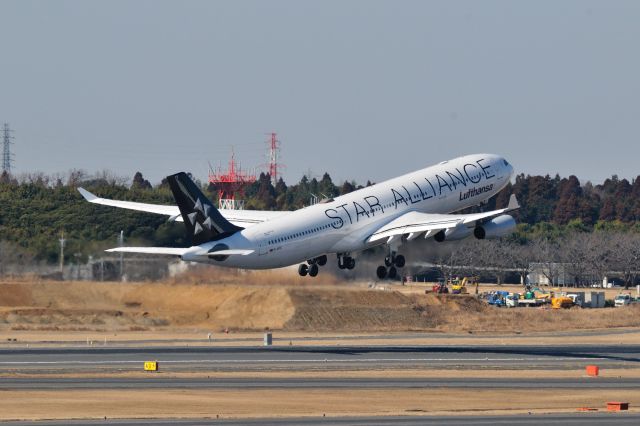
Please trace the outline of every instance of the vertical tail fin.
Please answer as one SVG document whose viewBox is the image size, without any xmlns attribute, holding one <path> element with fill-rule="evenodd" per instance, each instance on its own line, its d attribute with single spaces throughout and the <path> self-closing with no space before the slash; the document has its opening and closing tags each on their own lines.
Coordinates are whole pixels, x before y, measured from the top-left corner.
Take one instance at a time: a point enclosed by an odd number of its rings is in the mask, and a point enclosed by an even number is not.
<svg viewBox="0 0 640 426">
<path fill-rule="evenodd" d="M 198 245 L 225 237 L 243 229 L 232 224 L 224 218 L 197 186 L 183 171 L 173 175 L 167 176 L 167 180 L 172 191 L 173 195 L 182 215 L 187 232 L 187 237 L 191 239 L 193 245 Z"/>
</svg>

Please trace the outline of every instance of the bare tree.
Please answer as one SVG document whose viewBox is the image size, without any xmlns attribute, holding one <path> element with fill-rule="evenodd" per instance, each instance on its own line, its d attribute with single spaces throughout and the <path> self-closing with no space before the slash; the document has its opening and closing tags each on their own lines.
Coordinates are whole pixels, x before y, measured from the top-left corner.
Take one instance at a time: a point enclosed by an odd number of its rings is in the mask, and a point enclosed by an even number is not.
<svg viewBox="0 0 640 426">
<path fill-rule="evenodd" d="M 555 285 L 558 281 L 560 273 L 559 260 L 559 256 L 560 248 L 557 242 L 547 238 L 535 238 L 532 243 L 532 256 L 542 268 L 540 272 L 542 273 L 551 285 Z"/>
<path fill-rule="evenodd" d="M 613 233 L 594 231 L 585 238 L 587 267 L 593 276 L 600 282 L 606 277 L 607 273 L 615 268 L 614 261 L 616 251 L 615 247 L 619 242 L 618 233 Z"/>
<path fill-rule="evenodd" d="M 575 232 L 568 235 L 560 241 L 560 246 L 559 257 L 569 275 L 574 286 L 582 286 L 587 282 L 588 268 L 589 270 L 588 258 L 592 249 L 592 244 L 593 240 L 588 233 Z"/>
<path fill-rule="evenodd" d="M 79 169 L 71 169 L 68 174 L 67 183 L 68 186 L 72 187 L 76 187 L 80 186 L 82 182 L 86 179 L 88 175 L 87 175 L 86 171 Z"/>
<path fill-rule="evenodd" d="M 488 240 L 484 240 L 485 250 L 484 252 L 486 265 L 490 267 L 496 279 L 498 284 L 502 284 L 504 281 L 509 269 L 511 268 L 513 263 L 512 254 L 510 250 L 510 247 L 506 240 L 502 239 L 492 239 Z"/>
<path fill-rule="evenodd" d="M 608 236 L 614 243 L 615 248 L 613 254 L 614 259 L 612 263 L 614 269 L 621 273 L 627 289 L 636 282 L 640 268 L 640 235 L 633 233 L 616 233 Z"/>
<path fill-rule="evenodd" d="M 506 241 L 512 266 L 519 272 L 521 284 L 527 284 L 527 276 L 529 275 L 531 266 L 535 259 L 535 255 L 532 243 L 520 244 L 510 241 Z"/>
</svg>

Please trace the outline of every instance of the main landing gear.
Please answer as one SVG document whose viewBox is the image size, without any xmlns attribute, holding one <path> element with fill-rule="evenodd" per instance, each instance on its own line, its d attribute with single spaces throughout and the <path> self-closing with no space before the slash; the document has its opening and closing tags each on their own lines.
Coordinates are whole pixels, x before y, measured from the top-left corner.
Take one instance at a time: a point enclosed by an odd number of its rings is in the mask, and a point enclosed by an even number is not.
<svg viewBox="0 0 640 426">
<path fill-rule="evenodd" d="M 355 265 L 355 261 L 352 257 L 345 253 L 340 253 L 336 256 L 338 256 L 338 265 L 339 269 L 346 269 L 350 270 L 354 269 Z"/>
<path fill-rule="evenodd" d="M 395 279 L 398 273 L 397 268 L 402 268 L 405 264 L 405 259 L 403 255 L 397 255 L 395 251 L 391 251 L 389 255 L 385 259 L 385 265 L 382 265 L 377 268 L 376 273 L 378 278 L 381 279 L 389 278 L 390 279 Z"/>
<path fill-rule="evenodd" d="M 309 260 L 308 259 L 307 264 L 300 264 L 298 270 L 299 276 L 304 276 L 308 275 L 312 277 L 316 277 L 319 271 L 319 266 L 324 266 L 327 262 L 327 255 L 323 255 Z"/>
</svg>

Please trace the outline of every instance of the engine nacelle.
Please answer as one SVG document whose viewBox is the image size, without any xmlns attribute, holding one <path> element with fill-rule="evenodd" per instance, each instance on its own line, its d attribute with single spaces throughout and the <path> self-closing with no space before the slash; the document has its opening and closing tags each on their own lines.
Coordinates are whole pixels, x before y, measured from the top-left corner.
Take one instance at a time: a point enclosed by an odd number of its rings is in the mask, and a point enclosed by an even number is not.
<svg viewBox="0 0 640 426">
<path fill-rule="evenodd" d="M 476 226 L 473 232 L 474 236 L 478 239 L 490 239 L 503 237 L 513 232 L 516 227 L 516 221 L 511 215 L 501 215 L 481 225 Z"/>
<path fill-rule="evenodd" d="M 468 237 L 472 234 L 473 230 L 472 228 L 469 228 L 463 225 L 461 225 L 456 227 L 445 230 L 440 231 L 434 235 L 434 240 L 438 242 L 460 240 Z"/>
</svg>

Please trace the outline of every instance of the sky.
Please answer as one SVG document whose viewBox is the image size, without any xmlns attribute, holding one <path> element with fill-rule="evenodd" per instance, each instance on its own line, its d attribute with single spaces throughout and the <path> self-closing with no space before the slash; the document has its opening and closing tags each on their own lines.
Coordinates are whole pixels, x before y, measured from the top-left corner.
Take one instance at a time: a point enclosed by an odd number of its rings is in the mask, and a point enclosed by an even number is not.
<svg viewBox="0 0 640 426">
<path fill-rule="evenodd" d="M 285 182 L 295 183 L 305 174 L 319 176 L 326 171 L 336 180 L 379 181 L 469 153 L 491 152 L 505 156 L 519 173 L 573 175 L 597 183 L 614 174 L 631 180 L 640 174 L 640 1 L 539 0 L 535 1 L 366 1 L 56 1 L 0 0 L 0 122 L 8 122 L 14 131 L 14 174 L 41 171 L 50 174 L 81 168 L 90 173 L 106 170 L 130 178 L 138 170 L 154 184 L 167 175 L 184 169 L 206 182 L 209 165 L 227 164 L 232 149 L 245 170 L 267 163 L 267 132 L 278 132 Z"/>
</svg>

